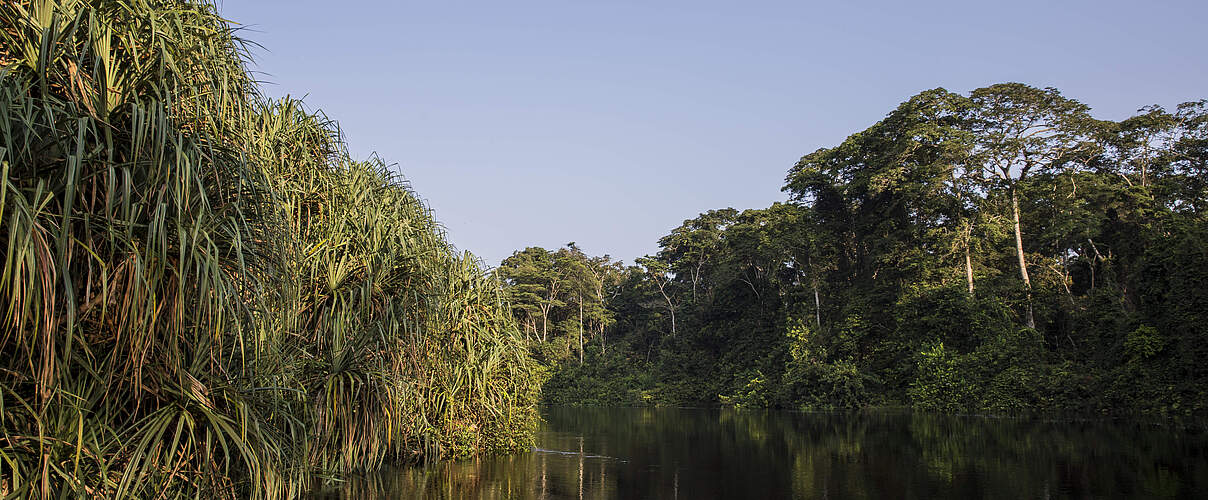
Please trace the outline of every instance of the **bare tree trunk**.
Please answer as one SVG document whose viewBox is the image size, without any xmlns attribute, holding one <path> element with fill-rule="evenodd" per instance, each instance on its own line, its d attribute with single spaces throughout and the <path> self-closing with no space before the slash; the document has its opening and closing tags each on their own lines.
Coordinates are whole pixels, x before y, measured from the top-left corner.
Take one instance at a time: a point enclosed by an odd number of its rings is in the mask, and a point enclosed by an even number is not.
<svg viewBox="0 0 1208 500">
<path fill-rule="evenodd" d="M 1021 232 L 1020 213 L 1017 193 L 1016 189 L 1013 185 L 1011 188 L 1011 197 L 1015 244 L 1020 274 L 1024 284 L 1026 299 L 1026 323 L 1029 328 L 1035 328 L 1035 324 L 1032 306 L 1032 294 L 1026 260 L 1023 249 L 1023 245 Z"/>
<path fill-rule="evenodd" d="M 543 342 L 548 341 L 548 322 L 549 306 L 544 305 L 541 307 L 542 311 L 542 332 L 541 339 Z"/>
<path fill-rule="evenodd" d="M 968 292 L 970 296 L 973 296 L 975 292 L 974 275 L 971 260 L 971 241 L 970 228 L 966 225 L 965 236 L 965 246 L 964 251 L 965 269 L 968 287 Z"/>
<path fill-rule="evenodd" d="M 664 298 L 668 305 L 668 307 L 671 317 L 671 335 L 675 337 L 676 333 L 675 306 L 665 290 L 667 283 L 656 278 L 656 284 L 661 294 Z"/>
<path fill-rule="evenodd" d="M 1098 250 L 1092 239 L 1087 238 L 1087 240 L 1095 254 L 1090 266 L 1089 266 L 1091 278 L 1090 288 L 1094 289 L 1096 285 L 1095 274 L 1095 269 L 1098 262 L 1104 260 L 1102 254 Z"/>
<path fill-rule="evenodd" d="M 816 327 L 820 330 L 821 328 L 820 297 L 819 290 L 817 285 L 817 281 L 815 279 L 813 282 L 813 288 L 815 304 Z"/>
<path fill-rule="evenodd" d="M 580 294 L 579 299 L 579 359 L 581 367 L 584 360 L 584 348 L 583 325 L 583 308 L 582 297 Z"/>
<path fill-rule="evenodd" d="M 820 296 L 817 277 L 812 266 L 812 257 L 807 253 L 807 269 L 811 276 L 811 283 L 814 295 L 816 327 L 820 332 L 821 329 L 821 319 Z"/>
<path fill-rule="evenodd" d="M 701 270 L 703 266 L 703 258 L 698 260 L 698 262 L 692 276 L 693 288 L 693 302 L 696 303 L 698 299 L 697 294 L 698 282 L 699 284 Z"/>
<path fill-rule="evenodd" d="M 670 299 L 665 296 L 668 303 L 671 317 L 671 322 L 672 330 L 671 332 L 672 336 L 676 336 L 676 325 L 675 308 Z"/>
<path fill-rule="evenodd" d="M 673 303 L 668 295 L 663 291 L 663 287 L 660 287 L 660 292 L 663 296 L 668 305 L 669 312 L 671 317 L 671 335 L 674 336 L 676 335 L 676 327 L 675 308 Z"/>
</svg>

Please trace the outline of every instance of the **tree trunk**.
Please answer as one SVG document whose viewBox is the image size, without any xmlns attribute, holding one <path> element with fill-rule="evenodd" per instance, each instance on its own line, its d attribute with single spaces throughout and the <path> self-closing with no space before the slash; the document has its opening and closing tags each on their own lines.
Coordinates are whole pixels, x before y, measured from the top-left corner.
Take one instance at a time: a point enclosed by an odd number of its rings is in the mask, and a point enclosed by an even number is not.
<svg viewBox="0 0 1208 500">
<path fill-rule="evenodd" d="M 671 332 L 672 336 L 676 336 L 676 325 L 675 308 L 672 304 L 669 298 L 667 299 L 669 306 L 669 311 L 670 309 L 672 331 Z"/>
<path fill-rule="evenodd" d="M 821 327 L 820 299 L 819 291 L 816 279 L 813 284 L 813 288 L 815 304 L 816 326 L 820 331 Z"/>
<path fill-rule="evenodd" d="M 964 251 L 965 269 L 968 287 L 968 292 L 970 296 L 973 296 L 975 292 L 974 276 L 971 261 L 971 240 L 970 234 L 971 230 L 967 225 L 965 233 L 965 246 Z"/>
<path fill-rule="evenodd" d="M 543 306 L 542 309 L 542 316 L 543 320 L 542 329 L 542 334 L 541 339 L 543 342 L 548 341 L 548 316 L 549 312 L 548 308 Z"/>
<path fill-rule="evenodd" d="M 581 367 L 584 360 L 584 353 L 583 324 L 583 310 L 582 297 L 580 294 L 579 299 L 579 359 Z"/>
<path fill-rule="evenodd" d="M 671 335 L 676 336 L 676 330 L 675 309 L 674 304 L 665 290 L 667 283 L 656 279 L 656 284 L 661 294 L 667 303 L 671 318 Z"/>
<path fill-rule="evenodd" d="M 820 294 L 818 284 L 818 280 L 812 265 L 812 256 L 807 254 L 807 268 L 811 276 L 811 283 L 813 290 L 815 306 L 815 310 L 816 328 L 820 331 L 821 325 Z"/>
<path fill-rule="evenodd" d="M 676 335 L 676 327 L 675 308 L 670 298 L 666 293 L 661 291 L 662 294 L 667 302 L 671 318 L 671 335 L 674 336 Z"/>
<path fill-rule="evenodd" d="M 1088 238 L 1086 239 L 1094 252 L 1094 256 L 1089 267 L 1090 271 L 1090 279 L 1091 277 L 1090 287 L 1092 290 L 1096 287 L 1095 270 L 1098 262 L 1104 260 L 1102 255 L 1098 250 L 1092 239 Z"/>
<path fill-rule="evenodd" d="M 1035 328 L 1035 324 L 1032 307 L 1032 294 L 1026 260 L 1023 249 L 1023 245 L 1021 232 L 1020 213 L 1017 192 L 1015 186 L 1012 186 L 1010 191 L 1011 197 L 1015 245 L 1020 273 L 1024 286 L 1026 298 L 1026 323 L 1029 328 Z"/>
<path fill-rule="evenodd" d="M 698 284 L 700 280 L 700 276 L 701 270 L 703 266 L 703 259 L 699 259 L 697 265 L 692 275 L 693 289 L 693 303 L 696 303 L 698 300 L 697 292 Z"/>
</svg>

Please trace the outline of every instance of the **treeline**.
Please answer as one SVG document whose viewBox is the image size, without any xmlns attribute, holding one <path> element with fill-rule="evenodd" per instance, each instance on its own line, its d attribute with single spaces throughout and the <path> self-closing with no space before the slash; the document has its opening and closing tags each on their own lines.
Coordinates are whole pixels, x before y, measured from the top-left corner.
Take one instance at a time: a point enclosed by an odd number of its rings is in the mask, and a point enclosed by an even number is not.
<svg viewBox="0 0 1208 500">
<path fill-rule="evenodd" d="M 613 262 L 602 308 L 612 315 L 612 325 L 587 338 L 585 362 L 561 363 L 545 388 L 545 400 L 555 404 L 728 404 L 742 406 L 809 408 L 903 405 L 948 411 L 1027 411 L 1138 412 L 1173 415 L 1208 414 L 1208 205 L 1208 101 L 1189 102 L 1170 111 L 1154 105 L 1121 122 L 1094 119 L 1086 106 L 1053 90 L 1012 83 L 989 86 L 964 95 L 937 88 L 912 97 L 876 124 L 837 145 L 808 154 L 789 170 L 784 188 L 792 200 L 756 210 L 717 209 L 687 221 L 660 240 L 660 251 L 623 270 Z M 511 282 L 514 308 L 550 306 L 549 295 L 519 296 L 509 270 L 515 257 L 504 262 L 500 273 Z M 553 303 L 556 320 L 569 317 L 567 308 Z M 569 331 L 560 328 L 551 343 Z"/>
<path fill-rule="evenodd" d="M 6 498 L 104 497 L 287 498 L 306 495 L 317 478 L 373 469 L 384 462 L 464 456 L 497 449 L 528 449 L 536 421 L 537 367 L 529 358 L 520 332 L 504 304 L 499 283 L 485 275 L 471 255 L 457 253 L 416 195 L 379 160 L 352 160 L 334 123 L 290 99 L 266 100 L 247 71 L 245 45 L 209 1 L 155 0 L 141 2 L 20 0 L 0 3 L 0 158 L 4 177 L 0 195 L 0 495 Z"/>
</svg>

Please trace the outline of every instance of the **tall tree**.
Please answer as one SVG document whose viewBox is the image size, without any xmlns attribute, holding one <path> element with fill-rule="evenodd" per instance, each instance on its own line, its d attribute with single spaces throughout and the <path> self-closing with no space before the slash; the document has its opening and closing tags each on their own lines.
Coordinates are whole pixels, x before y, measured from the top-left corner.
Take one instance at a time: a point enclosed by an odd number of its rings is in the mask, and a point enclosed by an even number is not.
<svg viewBox="0 0 1208 500">
<path fill-rule="evenodd" d="M 674 291 L 669 267 L 667 263 L 661 260 L 651 257 L 642 257 L 635 260 L 642 269 L 649 280 L 654 283 L 665 302 L 670 316 L 671 331 L 670 333 L 674 338 L 677 329 L 676 320 L 677 301 L 673 299 Z"/>
<path fill-rule="evenodd" d="M 515 253 L 503 261 L 498 270 L 501 277 L 509 284 L 508 291 L 510 301 L 515 309 L 528 320 L 524 324 L 533 324 L 532 318 L 538 314 L 541 319 L 541 332 L 539 338 L 543 341 L 549 341 L 549 329 L 551 313 L 557 308 L 566 304 L 562 299 L 565 276 L 563 270 L 559 268 L 557 255 L 539 247 L 531 247 Z"/>
<path fill-rule="evenodd" d="M 702 286 L 702 280 L 708 272 L 708 267 L 715 264 L 720 249 L 722 234 L 729 225 L 733 223 L 738 214 L 737 210 L 728 208 L 717 210 L 712 210 L 694 219 L 690 219 L 659 240 L 660 250 L 659 258 L 669 263 L 669 268 L 677 277 L 686 277 L 690 283 L 693 303 L 699 302 L 698 291 Z"/>
<path fill-rule="evenodd" d="M 1055 169 L 1078 155 L 1090 156 L 1083 128 L 1090 120 L 1087 106 L 1074 100 L 1063 97 L 1056 88 L 1040 89 L 1017 83 L 1006 83 L 978 89 L 971 93 L 972 105 L 969 115 L 971 128 L 976 138 L 976 154 L 989 188 L 1005 190 L 1008 198 L 1019 274 L 1024 287 L 1027 327 L 1036 328 L 1032 300 L 1032 282 L 1029 274 L 1020 213 L 1020 186 L 1031 174 L 1048 169 Z"/>
</svg>

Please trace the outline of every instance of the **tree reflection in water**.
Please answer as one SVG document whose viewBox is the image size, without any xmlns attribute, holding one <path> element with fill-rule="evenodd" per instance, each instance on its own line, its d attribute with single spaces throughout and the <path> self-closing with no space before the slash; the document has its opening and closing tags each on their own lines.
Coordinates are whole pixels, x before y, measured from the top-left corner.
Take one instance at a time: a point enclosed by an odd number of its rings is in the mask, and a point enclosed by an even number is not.
<svg viewBox="0 0 1208 500">
<path fill-rule="evenodd" d="M 882 410 L 851 413 L 804 413 L 765 411 L 677 409 L 549 409 L 538 439 L 539 449 L 531 453 L 412 468 L 396 469 L 348 482 L 324 496 L 350 498 L 513 499 L 840 498 L 867 499 L 892 498 L 1196 498 L 1208 494 L 1208 446 L 1202 433 L 1134 423 L 957 416 Z"/>
</svg>

